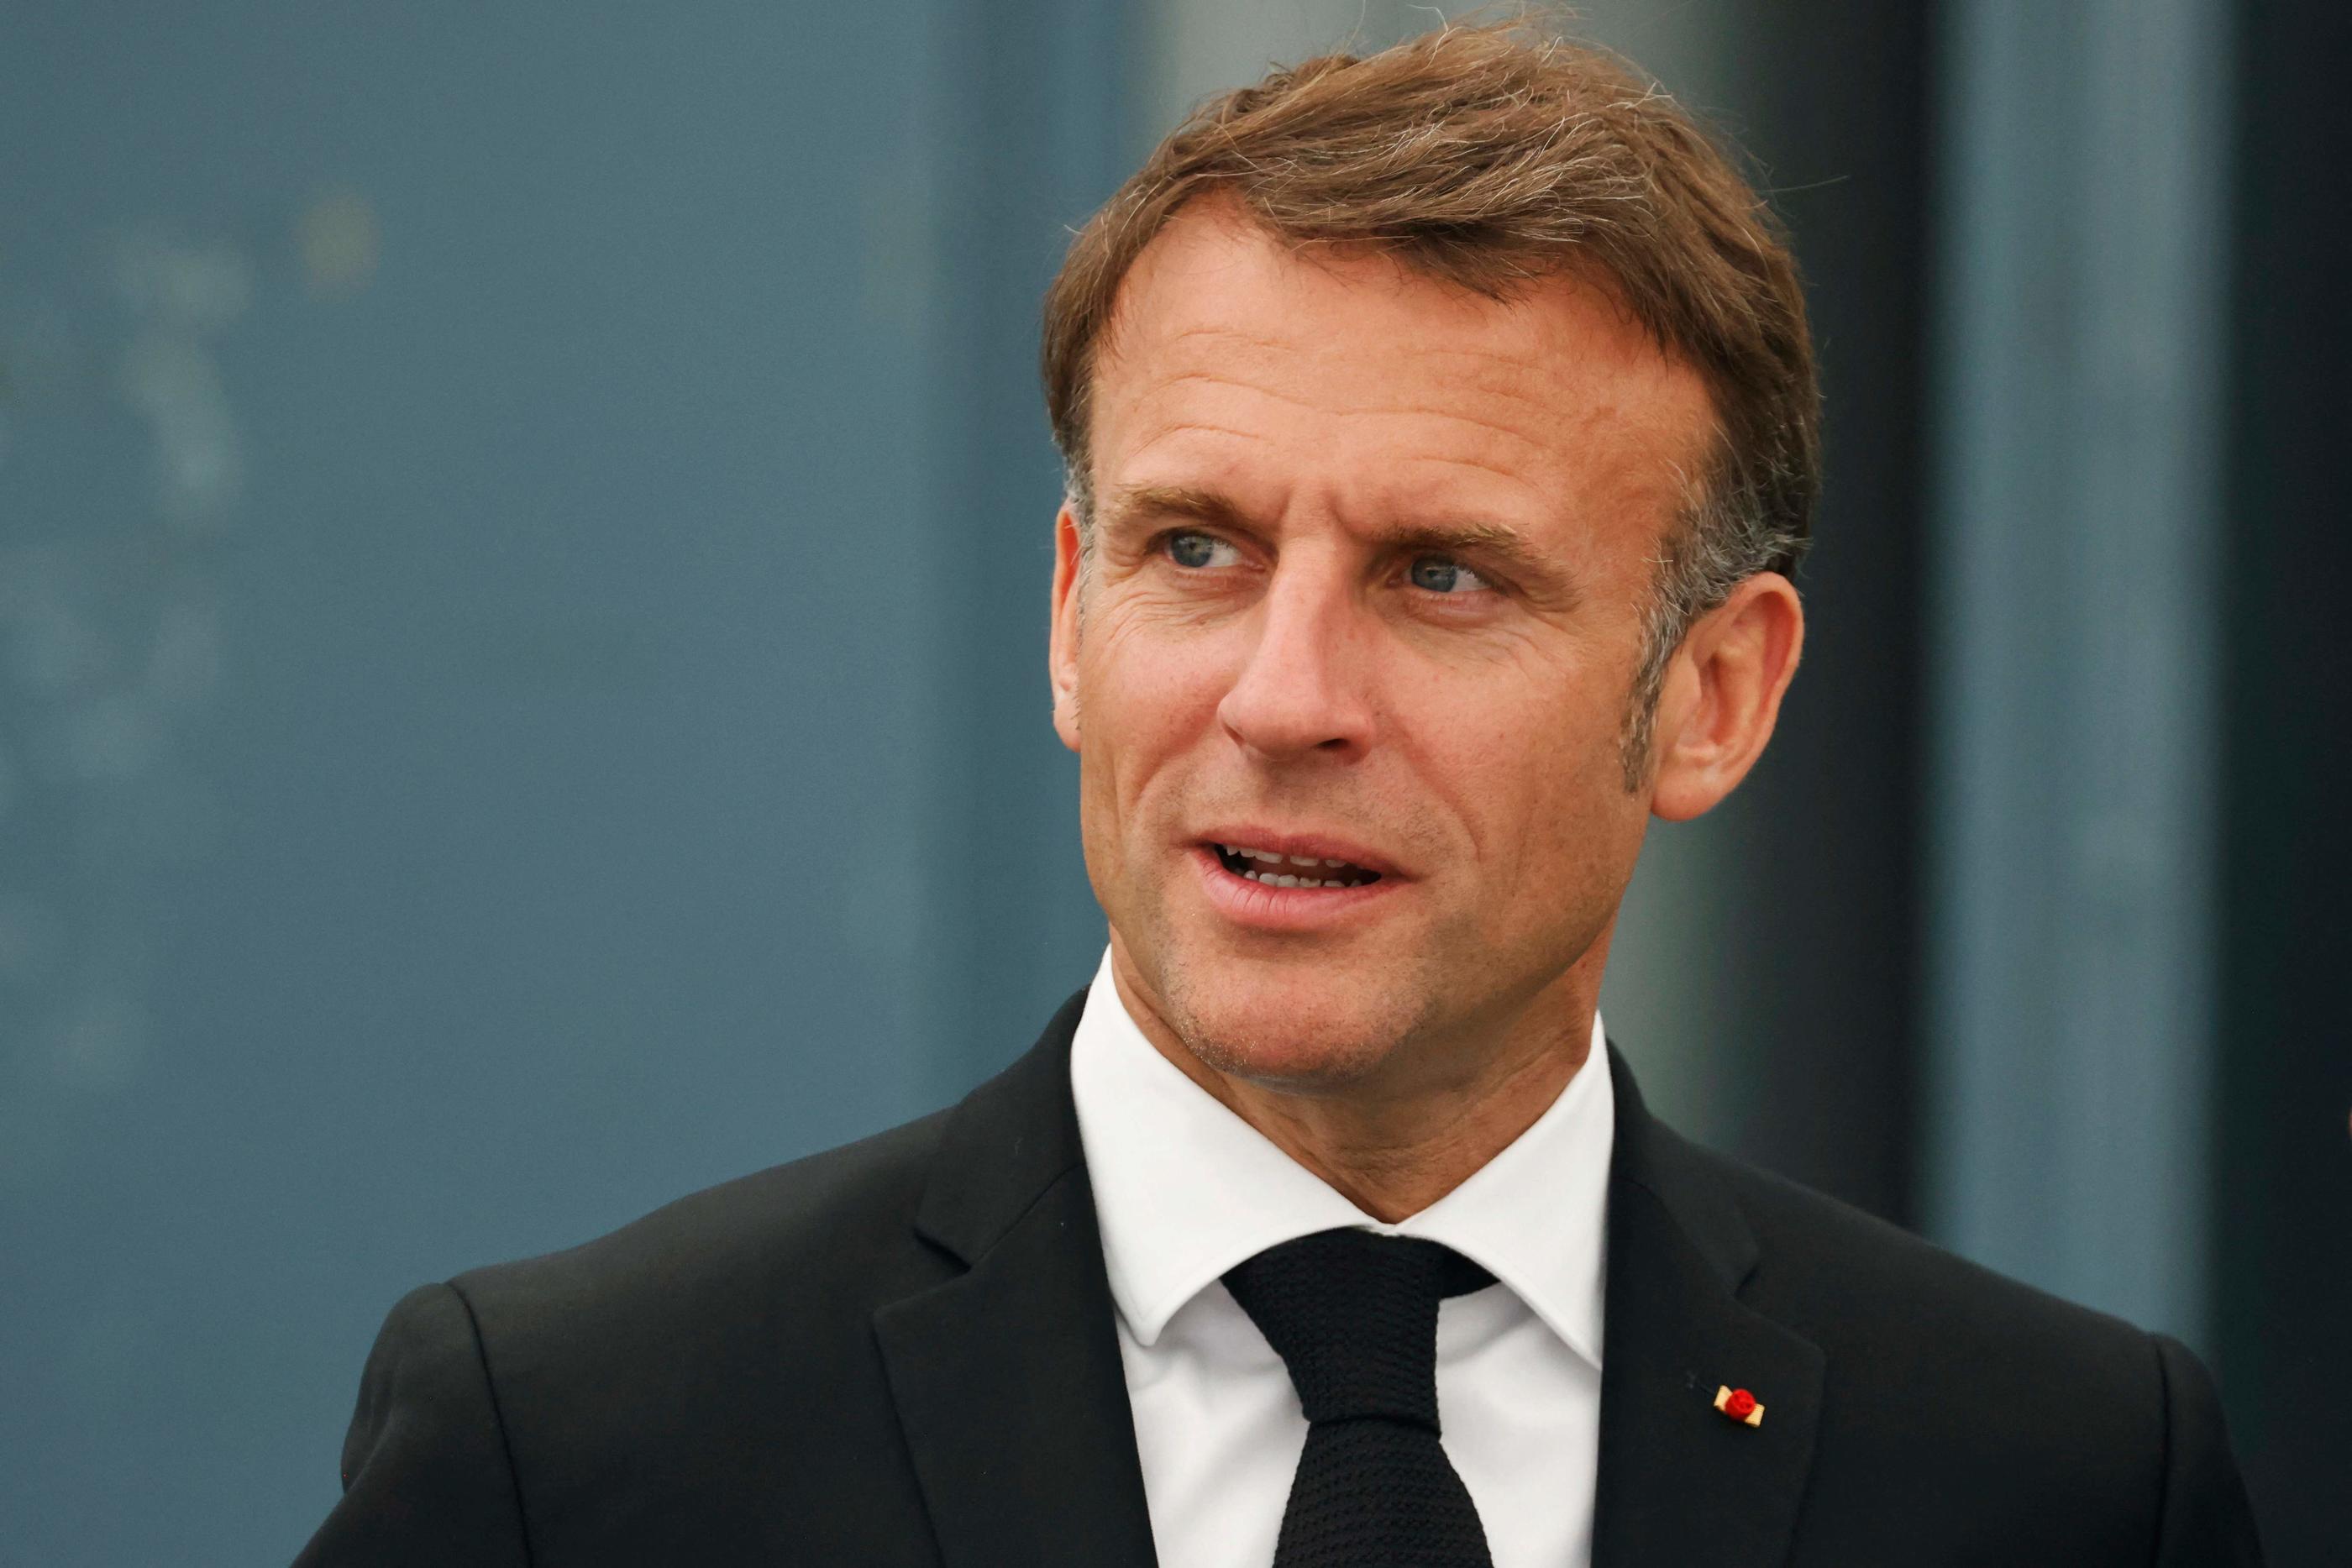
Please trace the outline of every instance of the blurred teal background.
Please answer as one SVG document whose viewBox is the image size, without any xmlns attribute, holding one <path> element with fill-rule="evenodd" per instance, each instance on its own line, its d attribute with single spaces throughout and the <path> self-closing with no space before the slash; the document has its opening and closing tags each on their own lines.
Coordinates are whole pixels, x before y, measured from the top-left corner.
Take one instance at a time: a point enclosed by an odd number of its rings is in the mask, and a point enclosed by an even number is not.
<svg viewBox="0 0 2352 1568">
<path fill-rule="evenodd" d="M 1466 9 L 1357 0 L 877 0 L 862 6 L 13 2 L 0 27 L 0 1564 L 213 1565 L 289 1559 L 329 1505 L 359 1367 L 383 1310 L 413 1283 L 586 1239 L 682 1193 L 940 1105 L 1025 1047 L 1103 939 L 1075 845 L 1075 768 L 1047 725 L 1044 618 L 1057 480 L 1034 374 L 1037 302 L 1068 235 L 1191 102 L 1283 58 L 1387 42 Z M 1828 392 L 1830 486 L 1807 579 L 1812 640 L 1774 753 L 1721 812 L 1654 836 L 1626 912 L 1604 1009 L 1653 1098 L 1687 1129 L 2062 1292 L 2187 1335 L 2219 1369 L 2275 1563 L 2322 1563 L 2352 1534 L 2344 1338 L 2352 1322 L 2352 1034 L 2341 998 L 2348 768 L 2339 585 L 2352 577 L 2330 456 L 2352 430 L 2339 371 L 2352 346 L 2328 213 L 2352 28 L 2319 4 L 2101 0 L 1783 8 L 1758 0 L 1588 5 L 1584 30 L 1630 54 L 1753 154 L 1808 270 Z"/>
</svg>

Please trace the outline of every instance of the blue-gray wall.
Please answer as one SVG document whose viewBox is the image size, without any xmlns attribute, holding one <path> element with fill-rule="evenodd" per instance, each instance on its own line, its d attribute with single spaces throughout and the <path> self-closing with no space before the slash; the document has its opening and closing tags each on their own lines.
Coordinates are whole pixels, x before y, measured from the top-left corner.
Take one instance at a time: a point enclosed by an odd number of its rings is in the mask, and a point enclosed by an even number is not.
<svg viewBox="0 0 2352 1568">
<path fill-rule="evenodd" d="M 928 1110 L 1023 1046 L 1099 943 L 1066 831 L 1025 852 L 1071 806 L 1074 776 L 1048 727 L 1041 653 L 1053 477 L 1030 364 L 1036 299 L 1062 238 L 1129 149 L 1096 120 L 1110 92 L 1048 92 L 1116 53 L 1110 13 L 913 0 L 856 6 L 97 5 L 58 0 L 0 8 L 0 1563 L 239 1564 L 289 1558 L 334 1497 L 336 1448 L 373 1326 L 404 1289 L 478 1262 L 576 1242 L 682 1192 Z M 995 858 L 1025 878 L 986 941 L 957 935 Z M 989 203 L 974 166 L 1029 172 L 1025 206 Z"/>
</svg>

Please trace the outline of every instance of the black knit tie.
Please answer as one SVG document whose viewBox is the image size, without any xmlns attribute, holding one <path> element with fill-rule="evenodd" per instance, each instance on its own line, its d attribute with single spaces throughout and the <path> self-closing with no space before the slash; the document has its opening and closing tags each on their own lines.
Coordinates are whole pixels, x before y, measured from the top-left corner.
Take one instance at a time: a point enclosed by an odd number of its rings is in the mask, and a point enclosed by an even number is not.
<svg viewBox="0 0 2352 1568">
<path fill-rule="evenodd" d="M 1286 1365 L 1310 1426 L 1281 1526 L 1273 1568 L 1491 1568 L 1492 1561 L 1475 1504 L 1442 1447 L 1435 1383 L 1435 1333 L 1440 1301 L 1491 1284 L 1492 1275 L 1439 1242 L 1335 1228 L 1270 1248 L 1223 1275 L 1225 1284 Z"/>
</svg>

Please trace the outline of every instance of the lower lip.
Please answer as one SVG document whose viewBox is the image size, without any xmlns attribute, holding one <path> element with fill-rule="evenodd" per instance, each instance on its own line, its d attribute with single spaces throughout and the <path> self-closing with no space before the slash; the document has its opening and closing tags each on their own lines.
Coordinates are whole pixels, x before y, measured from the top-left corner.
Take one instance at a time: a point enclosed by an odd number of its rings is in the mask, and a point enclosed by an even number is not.
<svg viewBox="0 0 2352 1568">
<path fill-rule="evenodd" d="M 1388 875 L 1370 883 L 1345 888 L 1283 888 L 1257 882 L 1226 870 L 1217 852 L 1206 846 L 1195 846 L 1192 853 L 1212 905 L 1233 924 L 1265 931 L 1301 932 L 1324 929 L 1361 915 L 1368 908 L 1390 895 L 1401 883 Z"/>
</svg>

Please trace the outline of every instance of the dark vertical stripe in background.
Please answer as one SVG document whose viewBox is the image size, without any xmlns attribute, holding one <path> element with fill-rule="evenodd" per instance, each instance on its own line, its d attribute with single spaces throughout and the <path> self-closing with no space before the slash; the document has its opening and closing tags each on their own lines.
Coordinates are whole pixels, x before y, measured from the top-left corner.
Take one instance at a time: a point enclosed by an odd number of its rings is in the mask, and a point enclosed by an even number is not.
<svg viewBox="0 0 2352 1568">
<path fill-rule="evenodd" d="M 2352 423 L 2352 288 L 2347 288 L 2347 149 L 2352 149 L 2352 10 L 2323 0 L 2274 0 L 2241 8 L 2230 481 L 2223 940 L 2223 1131 L 2219 1155 L 2216 1280 L 2219 1369 L 2238 1448 L 2275 1565 L 2336 1564 L 2352 1552 L 2352 493 L 2346 477 Z"/>
</svg>

